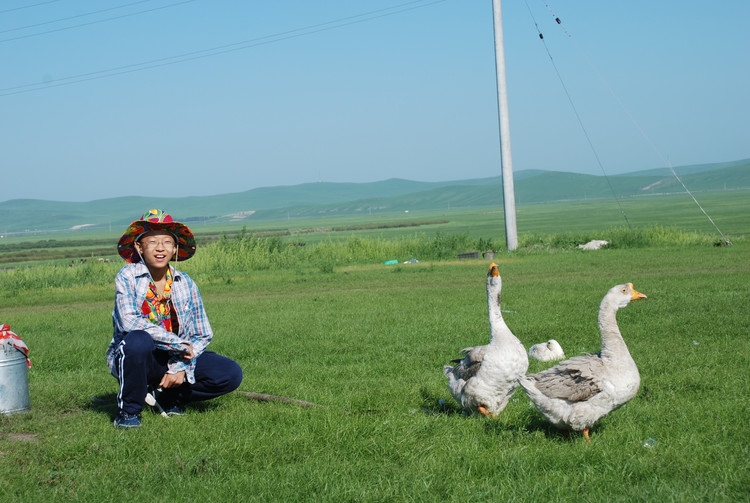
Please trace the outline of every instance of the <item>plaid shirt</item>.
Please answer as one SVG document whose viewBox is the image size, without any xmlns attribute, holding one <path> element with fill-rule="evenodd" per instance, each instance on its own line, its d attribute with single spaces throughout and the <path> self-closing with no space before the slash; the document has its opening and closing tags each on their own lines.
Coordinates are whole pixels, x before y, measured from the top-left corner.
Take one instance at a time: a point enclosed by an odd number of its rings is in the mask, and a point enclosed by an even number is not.
<svg viewBox="0 0 750 503">
<path fill-rule="evenodd" d="M 115 375 L 114 366 L 116 351 L 126 333 L 136 330 L 145 330 L 152 338 L 157 348 L 169 351 L 179 348 L 181 343 L 188 343 L 192 345 L 196 357 L 188 362 L 179 357 L 179 353 L 175 352 L 168 362 L 168 373 L 186 372 L 186 380 L 191 383 L 195 383 L 194 372 L 197 358 L 205 349 L 211 341 L 213 334 L 196 284 L 186 273 L 173 270 L 173 282 L 171 294 L 172 307 L 175 311 L 179 322 L 179 329 L 177 334 L 168 331 L 143 316 L 141 309 L 152 281 L 146 265 L 140 262 L 123 266 L 115 278 L 115 303 L 113 314 L 114 335 L 106 353 L 110 371 Z"/>
</svg>

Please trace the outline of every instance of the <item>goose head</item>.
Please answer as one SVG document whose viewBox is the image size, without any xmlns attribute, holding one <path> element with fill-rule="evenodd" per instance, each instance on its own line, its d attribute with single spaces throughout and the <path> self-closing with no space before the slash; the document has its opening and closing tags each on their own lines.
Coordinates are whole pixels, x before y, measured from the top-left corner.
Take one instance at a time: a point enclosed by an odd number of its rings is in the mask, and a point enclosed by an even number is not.
<svg viewBox="0 0 750 503">
<path fill-rule="evenodd" d="M 502 287 L 502 281 L 497 264 L 492 263 L 489 268 L 487 279 L 487 291 L 488 301 L 491 307 L 489 308 L 499 308 L 500 302 L 500 295 Z"/>
<path fill-rule="evenodd" d="M 618 309 L 623 308 L 629 304 L 633 300 L 647 298 L 647 296 L 635 290 L 633 283 L 627 283 L 625 284 L 617 285 L 609 290 L 603 302 L 609 303 L 614 302 L 615 307 Z"/>
<path fill-rule="evenodd" d="M 558 358 L 564 357 L 564 352 L 558 341 L 552 339 L 546 342 L 546 346 L 550 353 L 554 355 Z"/>
<path fill-rule="evenodd" d="M 499 271 L 498 265 L 493 262 L 490 266 L 487 277 L 487 286 L 488 290 L 497 291 L 501 291 L 502 282 Z"/>
</svg>

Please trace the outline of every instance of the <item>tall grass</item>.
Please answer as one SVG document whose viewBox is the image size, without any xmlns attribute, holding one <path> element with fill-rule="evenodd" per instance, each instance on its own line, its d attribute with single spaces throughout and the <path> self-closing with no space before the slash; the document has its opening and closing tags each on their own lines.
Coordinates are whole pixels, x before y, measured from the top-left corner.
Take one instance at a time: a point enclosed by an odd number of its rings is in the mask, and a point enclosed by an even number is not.
<svg viewBox="0 0 750 503">
<path fill-rule="evenodd" d="M 332 272 L 334 268 L 347 265 L 380 263 L 392 260 L 405 261 L 414 258 L 418 260 L 437 260 L 451 258 L 462 252 L 476 250 L 479 242 L 464 233 L 454 234 L 440 233 L 432 237 L 416 234 L 388 240 L 371 237 L 352 236 L 341 240 L 330 239 L 304 246 L 285 242 L 279 237 L 268 238 L 255 236 L 251 233 L 241 233 L 234 237 L 224 237 L 217 242 L 207 245 L 203 251 L 185 264 L 185 269 L 192 272 L 198 277 L 224 277 L 229 278 L 252 271 L 287 268 L 296 266 L 313 267 L 325 272 Z"/>
<path fill-rule="evenodd" d="M 264 237 L 243 231 L 233 236 L 224 235 L 218 240 L 204 245 L 190 261 L 178 264 L 179 268 L 200 279 L 231 279 L 254 271 L 275 270 L 302 266 L 330 273 L 340 266 L 376 264 L 394 260 L 402 262 L 413 260 L 424 261 L 454 259 L 460 253 L 493 251 L 499 253 L 507 253 L 504 242 L 484 237 L 476 238 L 467 233 L 454 233 L 440 232 L 430 236 L 418 233 L 386 239 L 373 236 L 352 236 L 340 239 L 329 239 L 307 245 L 285 241 L 279 236 Z M 607 239 L 610 248 L 634 248 L 654 246 L 687 246 L 710 245 L 718 242 L 714 236 L 656 225 L 638 229 L 615 227 L 605 231 L 595 232 L 586 231 L 549 234 L 530 234 L 522 237 L 515 255 L 527 253 L 570 250 L 593 239 Z M 72 266 L 51 266 L 21 267 L 0 272 L 0 292 L 12 296 L 21 291 L 92 285 L 102 286 L 111 284 L 111 279 L 123 262 L 108 263 L 94 260 Z"/>
<path fill-rule="evenodd" d="M 674 227 L 667 227 L 659 225 L 652 225 L 639 228 L 631 228 L 624 226 L 616 226 L 606 230 L 578 232 L 562 232 L 551 234 L 527 234 L 519 241 L 519 247 L 525 248 L 566 249 L 571 249 L 595 239 L 600 240 L 606 240 L 609 248 L 636 248 L 654 246 L 688 246 L 709 245 L 723 242 L 715 236 L 699 232 L 685 230 Z"/>
</svg>

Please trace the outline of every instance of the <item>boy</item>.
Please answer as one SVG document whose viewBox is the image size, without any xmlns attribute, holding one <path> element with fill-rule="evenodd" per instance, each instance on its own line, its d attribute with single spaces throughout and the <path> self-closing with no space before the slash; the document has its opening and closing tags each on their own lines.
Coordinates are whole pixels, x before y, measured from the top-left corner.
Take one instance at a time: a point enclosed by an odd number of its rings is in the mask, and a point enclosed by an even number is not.
<svg viewBox="0 0 750 503">
<path fill-rule="evenodd" d="M 193 256 L 196 250 L 194 235 L 187 226 L 175 221 L 163 210 L 151 210 L 128 227 L 118 243 L 118 252 L 128 262 L 115 277 L 115 304 L 113 314 L 114 335 L 107 352 L 108 366 L 120 384 L 117 399 L 118 412 L 113 424 L 118 428 L 136 428 L 141 425 L 140 416 L 149 387 L 156 389 L 157 399 L 167 415 L 182 415 L 187 402 L 211 399 L 230 392 L 238 387 L 242 379 L 242 370 L 236 362 L 206 349 L 213 336 L 197 286 L 188 275 L 169 265 L 171 259 L 184 261 Z"/>
</svg>

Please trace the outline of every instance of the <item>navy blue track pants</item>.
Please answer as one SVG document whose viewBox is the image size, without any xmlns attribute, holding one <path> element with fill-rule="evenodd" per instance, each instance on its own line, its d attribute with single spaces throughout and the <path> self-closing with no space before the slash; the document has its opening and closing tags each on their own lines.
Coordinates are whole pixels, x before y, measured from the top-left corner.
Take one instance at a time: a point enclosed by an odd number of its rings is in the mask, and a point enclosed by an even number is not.
<svg viewBox="0 0 750 503">
<path fill-rule="evenodd" d="M 146 331 L 138 330 L 127 334 L 118 348 L 118 356 L 115 362 L 115 375 L 120 385 L 117 400 L 118 409 L 130 414 L 139 414 L 144 407 L 148 386 L 156 387 L 168 369 L 167 364 L 170 356 L 168 352 L 156 348 L 150 335 Z M 226 394 L 237 388 L 241 382 L 243 375 L 241 367 L 233 360 L 210 351 L 204 351 L 197 359 L 195 370 L 195 383 L 189 384 L 186 379 L 182 386 L 166 389 L 159 395 L 159 402 L 165 409 L 175 405 L 182 407 L 189 402 L 206 400 Z"/>
</svg>

